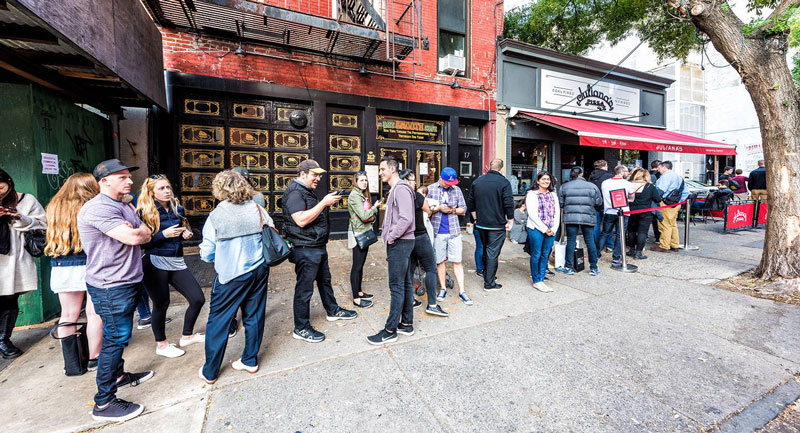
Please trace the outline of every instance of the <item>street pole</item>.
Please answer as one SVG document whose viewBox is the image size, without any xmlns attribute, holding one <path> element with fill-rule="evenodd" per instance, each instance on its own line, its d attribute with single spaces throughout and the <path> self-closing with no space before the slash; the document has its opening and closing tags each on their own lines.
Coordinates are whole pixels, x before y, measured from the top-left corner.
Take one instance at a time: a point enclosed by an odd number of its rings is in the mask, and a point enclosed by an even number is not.
<svg viewBox="0 0 800 433">
<path fill-rule="evenodd" d="M 628 264 L 626 254 L 627 247 L 626 246 L 626 236 L 624 222 L 624 215 L 622 209 L 618 209 L 618 216 L 619 226 L 617 231 L 619 239 L 619 243 L 621 250 L 621 255 L 622 267 L 612 267 L 613 270 L 615 270 L 626 273 L 633 273 L 638 271 L 638 267 L 636 265 Z"/>
<path fill-rule="evenodd" d="M 689 242 L 689 225 L 691 217 L 691 207 L 692 199 L 687 200 L 686 207 L 685 224 L 684 235 L 684 244 L 679 245 L 679 248 L 689 251 L 699 250 L 698 246 L 691 245 Z"/>
</svg>

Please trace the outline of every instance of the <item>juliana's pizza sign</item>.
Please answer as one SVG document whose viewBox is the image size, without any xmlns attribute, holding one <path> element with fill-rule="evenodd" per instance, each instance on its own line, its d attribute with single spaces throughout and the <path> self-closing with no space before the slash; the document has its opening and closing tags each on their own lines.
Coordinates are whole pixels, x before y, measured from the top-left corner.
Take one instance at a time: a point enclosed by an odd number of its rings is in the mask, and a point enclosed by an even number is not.
<svg viewBox="0 0 800 433">
<path fill-rule="evenodd" d="M 626 121 L 639 121 L 640 107 L 640 89 L 599 81 L 595 79 L 541 69 L 541 108 L 557 110 L 562 112 L 616 118 L 630 117 Z"/>
</svg>

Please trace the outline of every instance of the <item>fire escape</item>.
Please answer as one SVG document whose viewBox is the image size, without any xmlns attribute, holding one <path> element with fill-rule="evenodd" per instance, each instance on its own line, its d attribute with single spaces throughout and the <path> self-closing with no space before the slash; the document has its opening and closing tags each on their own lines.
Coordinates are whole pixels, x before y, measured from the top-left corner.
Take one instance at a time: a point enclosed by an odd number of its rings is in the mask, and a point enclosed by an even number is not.
<svg viewBox="0 0 800 433">
<path fill-rule="evenodd" d="M 273 46 L 288 52 L 304 52 L 361 63 L 391 66 L 393 77 L 415 78 L 417 66 L 423 64 L 420 49 L 429 49 L 428 39 L 423 32 L 419 0 L 336 0 L 333 11 L 325 11 L 322 0 L 303 0 L 298 2 L 296 8 L 279 7 L 289 3 L 285 0 L 142 0 L 160 25 L 168 28 L 215 38 L 225 39 L 245 44 Z"/>
</svg>

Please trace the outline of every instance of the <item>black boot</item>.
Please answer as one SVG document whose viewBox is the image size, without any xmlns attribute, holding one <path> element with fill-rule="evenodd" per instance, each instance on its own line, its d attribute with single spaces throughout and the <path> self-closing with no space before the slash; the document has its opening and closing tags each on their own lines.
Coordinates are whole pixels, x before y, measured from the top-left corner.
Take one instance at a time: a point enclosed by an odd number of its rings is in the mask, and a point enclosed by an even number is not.
<svg viewBox="0 0 800 433">
<path fill-rule="evenodd" d="M 11 337 L 19 311 L 18 308 L 14 310 L 5 310 L 0 313 L 0 351 L 4 359 L 11 359 L 19 357 L 23 352 L 11 343 Z"/>
</svg>

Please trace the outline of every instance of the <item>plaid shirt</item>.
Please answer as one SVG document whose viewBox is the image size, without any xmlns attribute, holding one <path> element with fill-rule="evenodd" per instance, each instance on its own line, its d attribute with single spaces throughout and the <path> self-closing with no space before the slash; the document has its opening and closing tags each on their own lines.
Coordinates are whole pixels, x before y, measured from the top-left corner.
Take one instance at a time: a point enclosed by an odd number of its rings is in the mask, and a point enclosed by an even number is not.
<svg viewBox="0 0 800 433">
<path fill-rule="evenodd" d="M 539 217 L 547 227 L 552 229 L 554 225 L 555 215 L 557 211 L 555 205 L 553 197 L 549 192 L 544 194 L 538 191 L 537 190 L 538 198 L 538 207 Z"/>
<path fill-rule="evenodd" d="M 453 208 L 462 208 L 466 209 L 466 203 L 461 189 L 457 186 L 452 186 L 448 189 L 444 189 L 438 182 L 428 187 L 428 194 L 426 198 L 436 200 L 441 205 L 445 204 Z M 431 217 L 431 222 L 433 226 L 435 234 L 438 234 L 443 215 L 448 218 L 450 236 L 456 236 L 460 235 L 460 225 L 458 217 L 455 213 L 445 215 L 440 212 L 435 212 Z"/>
</svg>

